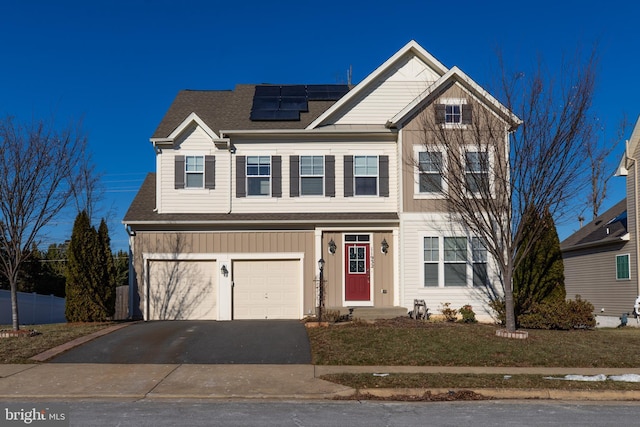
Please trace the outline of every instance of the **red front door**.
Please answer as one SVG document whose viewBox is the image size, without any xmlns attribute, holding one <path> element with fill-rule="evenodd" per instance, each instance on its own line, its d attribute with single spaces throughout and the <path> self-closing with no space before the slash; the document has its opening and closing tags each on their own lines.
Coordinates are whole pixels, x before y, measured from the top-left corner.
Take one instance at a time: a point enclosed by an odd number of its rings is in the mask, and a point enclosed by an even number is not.
<svg viewBox="0 0 640 427">
<path fill-rule="evenodd" d="M 345 246 L 345 301 L 370 301 L 370 249 L 368 243 L 347 243 Z"/>
</svg>

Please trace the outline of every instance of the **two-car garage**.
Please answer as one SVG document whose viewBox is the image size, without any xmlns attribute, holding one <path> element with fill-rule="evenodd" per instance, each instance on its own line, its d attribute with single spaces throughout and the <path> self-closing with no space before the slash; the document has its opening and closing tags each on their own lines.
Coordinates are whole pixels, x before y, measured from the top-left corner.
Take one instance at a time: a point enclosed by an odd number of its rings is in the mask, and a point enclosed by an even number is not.
<svg viewBox="0 0 640 427">
<path fill-rule="evenodd" d="M 298 319 L 302 317 L 302 259 L 231 259 L 213 255 L 206 259 L 170 259 L 170 257 L 150 257 L 146 260 L 147 272 L 146 320 L 218 320 L 241 319 Z"/>
</svg>

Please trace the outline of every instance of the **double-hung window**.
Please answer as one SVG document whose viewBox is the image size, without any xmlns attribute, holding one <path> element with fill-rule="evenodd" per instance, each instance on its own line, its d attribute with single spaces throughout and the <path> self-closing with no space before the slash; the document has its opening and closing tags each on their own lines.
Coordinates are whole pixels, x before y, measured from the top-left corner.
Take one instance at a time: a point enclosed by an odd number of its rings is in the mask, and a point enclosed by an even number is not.
<svg viewBox="0 0 640 427">
<path fill-rule="evenodd" d="M 473 237 L 472 242 L 473 277 L 472 282 L 474 287 L 480 287 L 489 285 L 488 279 L 487 264 L 487 251 L 485 241 L 484 239 L 477 237 Z"/>
<path fill-rule="evenodd" d="M 464 237 L 444 237 L 444 286 L 467 286 L 467 239 Z"/>
<path fill-rule="evenodd" d="M 204 188 L 204 156 L 185 156 L 185 179 L 184 183 L 186 188 Z"/>
<path fill-rule="evenodd" d="M 424 287 L 439 287 L 439 264 L 440 260 L 439 239 L 438 237 L 424 237 L 423 243 L 424 247 L 424 253 L 423 257 L 424 267 Z"/>
<path fill-rule="evenodd" d="M 471 193 L 479 193 L 484 195 L 488 194 L 490 190 L 489 183 L 489 154 L 485 151 L 465 151 L 465 182 L 467 190 Z"/>
<path fill-rule="evenodd" d="M 354 156 L 354 171 L 355 191 L 355 195 L 359 196 L 362 195 L 370 195 L 374 196 L 378 194 L 378 156 Z"/>
<path fill-rule="evenodd" d="M 418 152 L 419 172 L 419 177 L 418 184 L 420 193 L 433 194 L 440 193 L 443 188 L 443 179 L 442 175 L 443 169 L 443 161 L 442 152 L 436 151 L 431 151 L 427 152 Z"/>
<path fill-rule="evenodd" d="M 247 156 L 246 161 L 247 196 L 269 196 L 271 192 L 271 156 Z"/>
<path fill-rule="evenodd" d="M 304 196 L 317 195 L 322 196 L 324 193 L 324 156 L 300 156 L 300 195 Z"/>
<path fill-rule="evenodd" d="M 623 255 L 616 255 L 616 280 L 630 280 L 630 257 L 628 253 Z"/>
</svg>

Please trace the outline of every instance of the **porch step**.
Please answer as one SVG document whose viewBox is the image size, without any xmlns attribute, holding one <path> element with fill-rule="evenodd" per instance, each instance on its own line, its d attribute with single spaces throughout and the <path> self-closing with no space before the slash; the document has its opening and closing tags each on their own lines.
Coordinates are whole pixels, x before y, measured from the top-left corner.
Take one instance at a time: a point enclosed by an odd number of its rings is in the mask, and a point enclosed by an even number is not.
<svg viewBox="0 0 640 427">
<path fill-rule="evenodd" d="M 398 317 L 404 317 L 408 316 L 408 310 L 403 307 L 386 307 L 380 308 L 376 307 L 333 307 L 328 309 L 339 311 L 341 315 L 349 314 L 349 309 L 353 308 L 353 319 L 367 320 L 386 319 L 392 319 Z"/>
</svg>

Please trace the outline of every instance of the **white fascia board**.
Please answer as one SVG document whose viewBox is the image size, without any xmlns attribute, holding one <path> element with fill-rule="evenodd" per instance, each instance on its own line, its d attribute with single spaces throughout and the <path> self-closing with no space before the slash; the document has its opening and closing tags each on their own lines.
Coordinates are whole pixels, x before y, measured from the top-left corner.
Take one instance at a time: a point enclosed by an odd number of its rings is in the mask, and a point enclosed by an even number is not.
<svg viewBox="0 0 640 427">
<path fill-rule="evenodd" d="M 202 128 L 212 140 L 220 139 L 216 133 L 193 111 L 168 137 L 173 140 L 179 136 L 188 126 L 195 122 L 198 126 Z"/>
<path fill-rule="evenodd" d="M 626 143 L 625 151 L 622 157 L 618 167 L 615 173 L 615 176 L 628 176 L 627 159 L 632 158 L 640 142 L 640 115 L 632 132 L 632 135 Z"/>
<path fill-rule="evenodd" d="M 268 129 L 246 130 L 221 130 L 220 133 L 223 138 L 234 136 L 259 136 L 263 137 L 267 136 L 271 137 L 290 136 L 288 137 L 297 136 L 330 135 L 336 136 L 339 135 L 352 135 L 356 134 L 363 135 L 390 135 L 395 133 L 389 129 L 381 126 L 375 126 L 357 127 L 346 126 L 342 127 L 332 127 L 313 129 Z"/>
<path fill-rule="evenodd" d="M 318 126 L 327 118 L 332 115 L 344 105 L 361 92 L 371 83 L 393 66 L 398 60 L 410 52 L 414 54 L 423 61 L 440 75 L 444 75 L 448 70 L 445 66 L 423 48 L 416 41 L 412 40 L 402 48 L 375 70 L 315 120 L 308 125 L 307 129 L 312 129 Z"/>
<path fill-rule="evenodd" d="M 281 224 L 310 224 L 314 222 L 320 222 L 324 224 L 342 224 L 352 222 L 355 224 L 378 224 L 382 223 L 397 224 L 400 219 L 359 219 L 355 220 L 343 219 L 323 219 L 318 221 L 306 220 L 271 220 L 267 221 L 263 220 L 215 220 L 193 221 L 188 220 L 162 221 L 131 221 L 127 222 L 123 221 L 122 223 L 129 226 L 136 225 L 140 226 L 149 225 L 187 225 L 191 226 L 210 225 L 253 225 L 258 224 L 262 225 Z M 266 229 L 263 231 L 272 231 Z"/>
<path fill-rule="evenodd" d="M 450 80 L 454 80 L 462 85 L 468 91 L 480 99 L 501 117 L 510 123 L 512 130 L 515 130 L 523 121 L 511 112 L 493 96 L 474 81 L 456 66 L 454 66 L 438 80 L 432 84 L 401 111 L 392 118 L 386 124 L 387 127 L 395 127 L 402 122 L 404 118 L 408 116 L 421 106 L 426 99 L 439 88 L 447 84 Z"/>
</svg>

